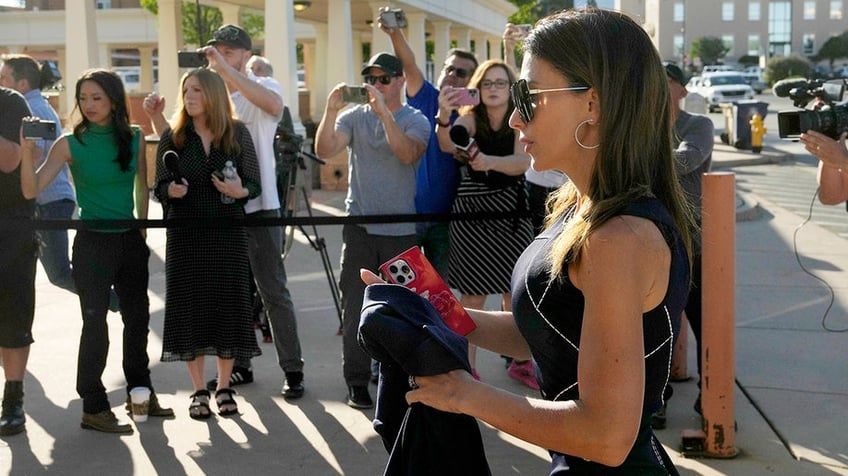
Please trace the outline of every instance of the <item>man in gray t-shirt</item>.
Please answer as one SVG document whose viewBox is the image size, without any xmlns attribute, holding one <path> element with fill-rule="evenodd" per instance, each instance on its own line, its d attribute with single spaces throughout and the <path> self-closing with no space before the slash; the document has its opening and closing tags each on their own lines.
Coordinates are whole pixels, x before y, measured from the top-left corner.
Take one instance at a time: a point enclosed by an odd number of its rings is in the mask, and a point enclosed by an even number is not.
<svg viewBox="0 0 848 476">
<path fill-rule="evenodd" d="M 415 214 L 414 196 L 418 161 L 424 152 L 430 133 L 429 121 L 417 110 L 402 103 L 404 80 L 401 62 L 394 56 L 384 52 L 373 56 L 361 71 L 368 94 L 368 102 L 338 114 L 347 104 L 342 98 L 343 83 L 336 86 L 329 94 L 325 111 L 316 135 L 316 152 L 323 157 L 335 156 L 347 148 L 349 153 L 349 185 L 346 201 L 346 210 L 349 216 L 366 215 Z M 370 358 L 357 344 L 357 331 L 365 286 L 359 276 L 359 269 L 364 268 L 374 271 L 385 261 L 416 245 L 415 223 L 387 223 L 389 224 L 344 225 L 340 280 L 340 289 L 343 311 L 343 373 L 348 389 L 348 405 L 355 408 L 371 408 L 373 403 L 367 387 L 370 380 Z"/>
</svg>

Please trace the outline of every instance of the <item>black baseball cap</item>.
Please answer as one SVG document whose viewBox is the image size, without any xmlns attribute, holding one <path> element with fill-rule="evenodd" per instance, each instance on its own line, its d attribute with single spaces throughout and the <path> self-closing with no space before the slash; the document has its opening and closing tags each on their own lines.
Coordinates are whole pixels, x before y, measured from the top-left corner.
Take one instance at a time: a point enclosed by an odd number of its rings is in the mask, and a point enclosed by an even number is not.
<svg viewBox="0 0 848 476">
<path fill-rule="evenodd" d="M 227 24 L 222 26 L 213 32 L 213 38 L 207 42 L 207 45 L 213 45 L 222 44 L 234 48 L 242 49 L 250 51 L 252 48 L 252 43 L 249 35 L 244 29 L 236 25 Z"/>
<path fill-rule="evenodd" d="M 402 76 L 402 66 L 400 60 L 392 54 L 385 52 L 380 52 L 371 57 L 368 62 L 362 68 L 361 74 L 365 75 L 370 68 L 375 67 L 380 69 L 392 76 Z"/>
<path fill-rule="evenodd" d="M 685 86 L 687 82 L 686 76 L 684 72 L 674 63 L 666 62 L 664 66 L 668 76 L 672 79 L 680 84 L 680 85 Z"/>
</svg>

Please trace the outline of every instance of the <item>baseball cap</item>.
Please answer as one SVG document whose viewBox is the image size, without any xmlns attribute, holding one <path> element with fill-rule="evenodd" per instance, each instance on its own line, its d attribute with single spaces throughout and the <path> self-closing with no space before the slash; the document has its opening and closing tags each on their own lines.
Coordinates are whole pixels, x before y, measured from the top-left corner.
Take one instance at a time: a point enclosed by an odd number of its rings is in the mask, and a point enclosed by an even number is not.
<svg viewBox="0 0 848 476">
<path fill-rule="evenodd" d="M 402 76 L 402 66 L 400 60 L 392 54 L 385 52 L 380 52 L 371 57 L 368 62 L 362 67 L 361 74 L 365 75 L 369 68 L 376 67 L 393 76 Z"/>
<path fill-rule="evenodd" d="M 213 45 L 222 44 L 234 48 L 242 49 L 250 51 L 252 49 L 252 45 L 250 37 L 244 29 L 236 25 L 227 24 L 222 26 L 213 32 L 213 38 L 207 42 L 207 45 Z"/>
<path fill-rule="evenodd" d="M 680 84 L 680 85 L 685 86 L 687 82 L 686 76 L 684 73 L 676 64 L 667 62 L 664 65 L 664 66 L 668 76 L 672 79 Z"/>
</svg>

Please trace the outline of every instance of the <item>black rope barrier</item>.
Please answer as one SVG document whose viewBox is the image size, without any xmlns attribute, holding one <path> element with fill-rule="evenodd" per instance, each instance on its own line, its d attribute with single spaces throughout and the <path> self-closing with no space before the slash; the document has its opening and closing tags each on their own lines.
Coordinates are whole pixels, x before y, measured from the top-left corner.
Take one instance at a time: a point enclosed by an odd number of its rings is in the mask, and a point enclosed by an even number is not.
<svg viewBox="0 0 848 476">
<path fill-rule="evenodd" d="M 0 218 L 0 228 L 8 229 L 12 227 L 20 229 L 47 230 L 73 229 L 78 230 L 100 230 L 152 228 L 215 228 L 273 226 L 322 226 L 356 224 L 372 224 L 426 222 L 440 222 L 478 220 L 513 219 L 527 216 L 525 212 L 514 211 L 510 212 L 487 212 L 452 214 L 416 214 L 333 216 L 287 217 L 261 217 L 227 218 L 214 217 L 183 219 L 107 220 Z"/>
</svg>

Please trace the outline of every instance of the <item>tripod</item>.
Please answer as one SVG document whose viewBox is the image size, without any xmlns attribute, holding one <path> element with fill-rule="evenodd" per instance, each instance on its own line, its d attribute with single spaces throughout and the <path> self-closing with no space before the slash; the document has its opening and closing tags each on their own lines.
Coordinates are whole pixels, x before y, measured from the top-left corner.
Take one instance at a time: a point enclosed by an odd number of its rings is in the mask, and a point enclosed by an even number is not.
<svg viewBox="0 0 848 476">
<path fill-rule="evenodd" d="M 282 209 L 283 217 L 288 218 L 299 216 L 304 211 L 309 218 L 314 217 L 309 197 L 309 182 L 306 176 L 306 159 L 322 165 L 327 162 L 307 150 L 312 142 L 304 141 L 300 136 L 279 134 L 275 140 L 275 153 L 277 157 L 278 179 L 278 192 Z M 339 324 L 338 335 L 342 333 L 342 313 L 338 285 L 334 275 L 332 264 L 329 258 L 324 238 L 319 235 L 316 225 L 311 224 L 312 234 L 307 233 L 303 225 L 286 225 L 284 232 L 283 259 L 288 258 L 294 239 L 295 228 L 299 229 L 311 247 L 319 253 L 337 313 Z"/>
</svg>

